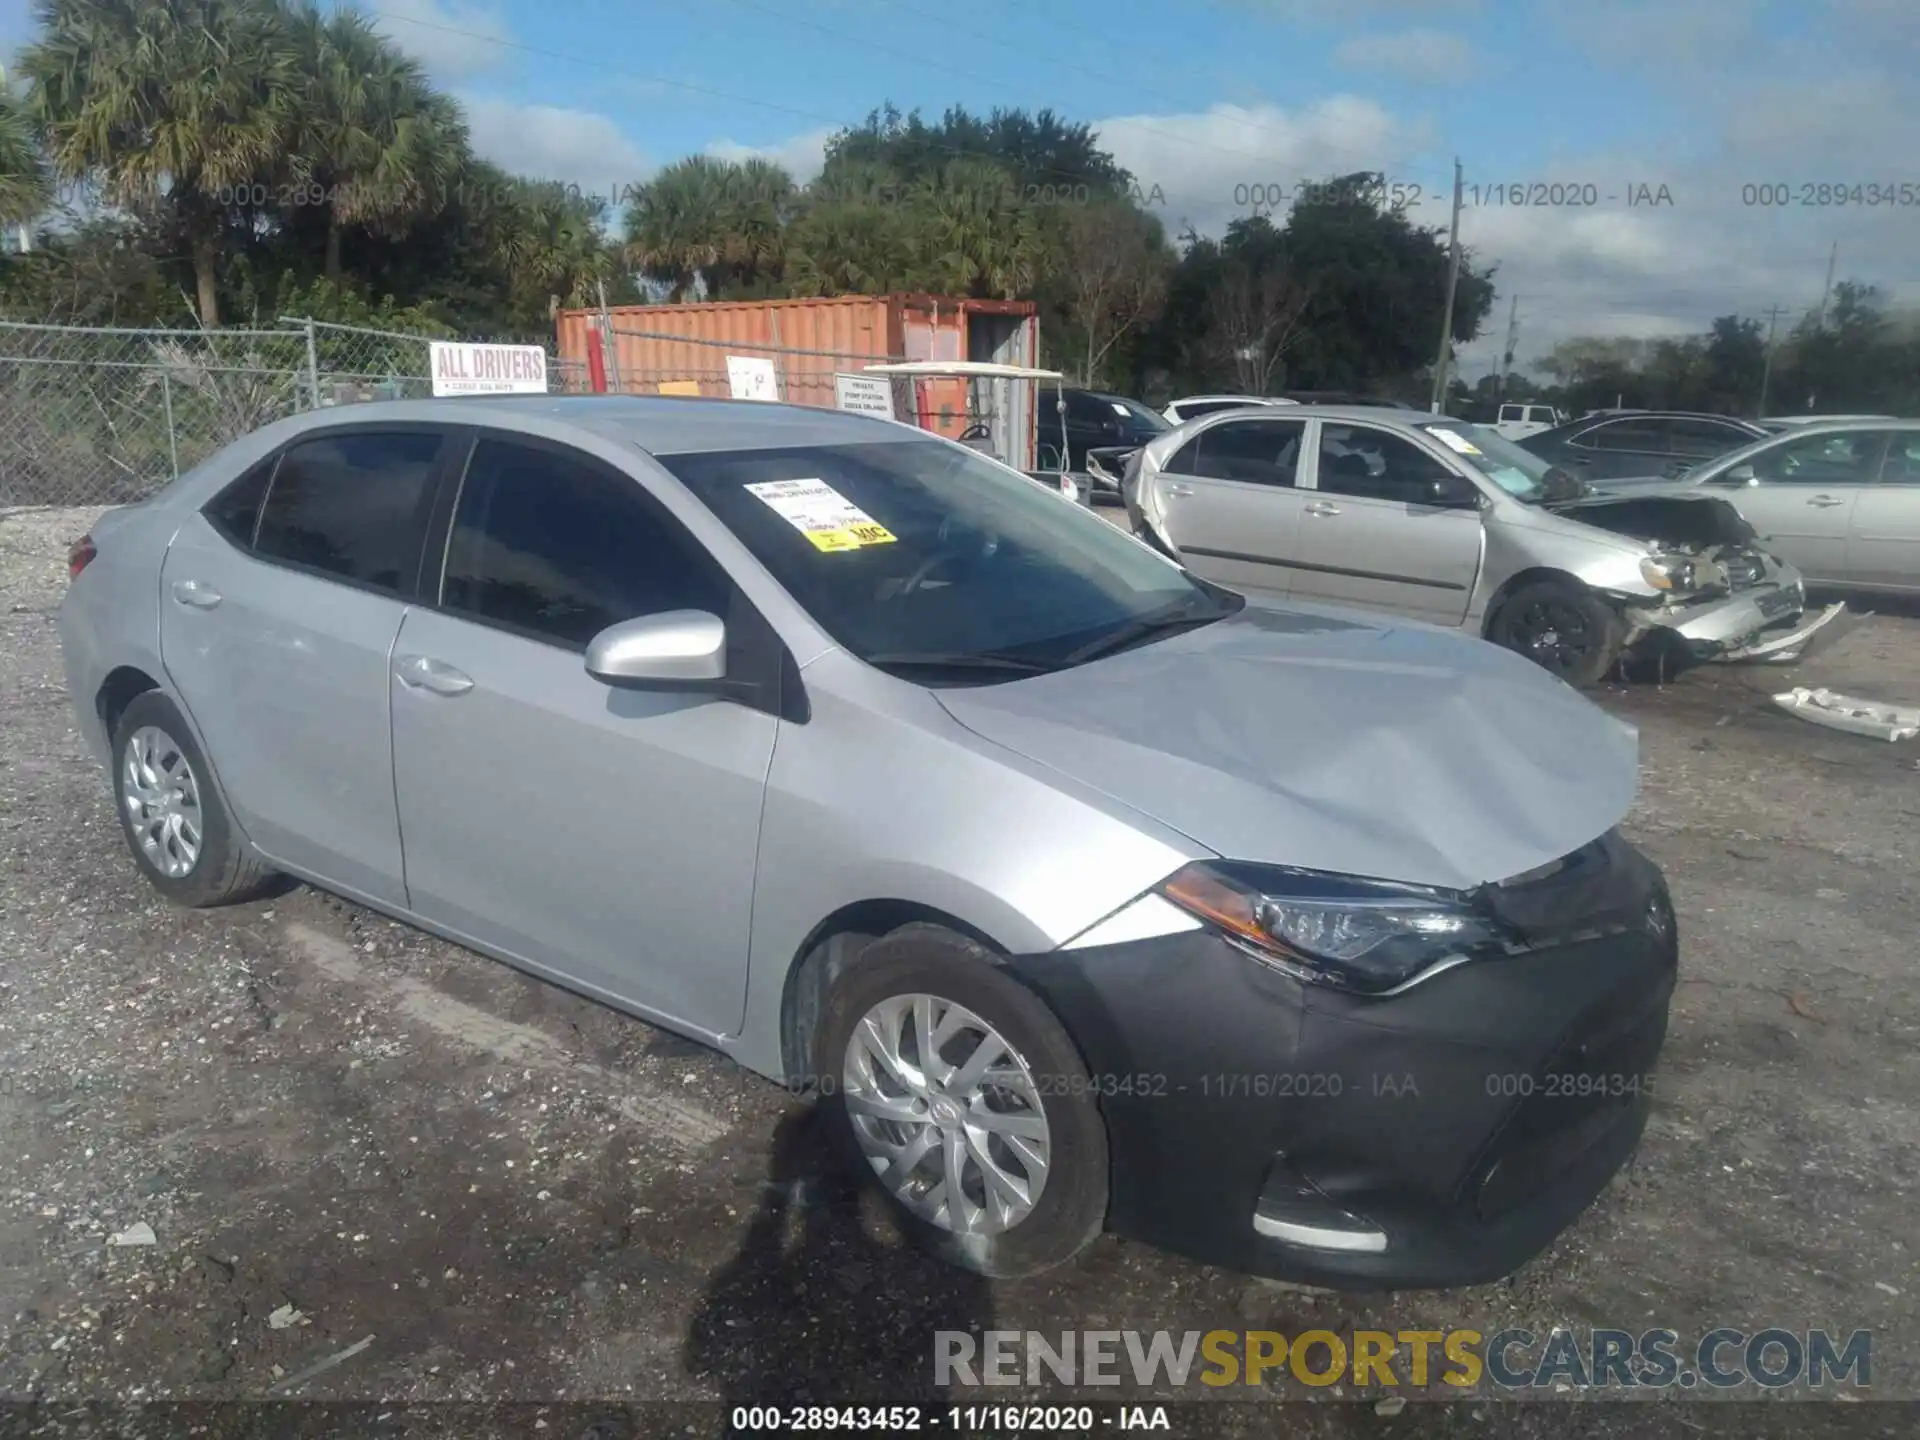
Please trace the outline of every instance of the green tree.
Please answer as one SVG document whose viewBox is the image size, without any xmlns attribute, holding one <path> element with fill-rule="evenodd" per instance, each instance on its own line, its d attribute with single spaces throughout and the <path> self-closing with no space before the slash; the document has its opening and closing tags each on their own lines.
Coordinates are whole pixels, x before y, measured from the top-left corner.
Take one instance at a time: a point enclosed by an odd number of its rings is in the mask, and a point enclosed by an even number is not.
<svg viewBox="0 0 1920 1440">
<path fill-rule="evenodd" d="M 730 199 L 734 188 L 734 166 L 710 156 L 696 155 L 666 166 L 636 193 L 626 215 L 626 237 L 629 258 L 650 281 L 666 286 L 673 301 L 685 300 L 697 288 L 714 288 L 703 280 L 714 273 L 727 255 L 731 240 L 728 229 Z"/>
<path fill-rule="evenodd" d="M 162 205 L 191 258 L 201 322 L 219 324 L 219 273 L 227 221 L 236 187 L 249 187 L 279 174 L 297 108 L 304 102 L 298 60 L 285 12 L 269 0 L 40 0 L 35 9 L 42 37 L 22 55 L 21 68 L 32 84 L 30 108 L 46 137 L 53 166 L 67 180 L 98 179 L 108 202 L 121 206 Z"/>
<path fill-rule="evenodd" d="M 444 206 L 467 158 L 467 133 L 463 116 L 454 100 L 433 90 L 419 64 L 379 35 L 366 17 L 352 10 L 324 11 L 310 4 L 292 17 L 291 26 L 308 89 L 288 155 L 295 182 L 287 192 L 299 209 L 314 209 L 325 218 L 323 275 L 336 285 L 341 278 L 343 231 L 352 226 L 398 239 L 420 218 Z"/>
<path fill-rule="evenodd" d="M 30 224 L 44 212 L 51 200 L 51 191 L 38 137 L 28 114 L 11 93 L 0 88 L 0 225 Z"/>
</svg>

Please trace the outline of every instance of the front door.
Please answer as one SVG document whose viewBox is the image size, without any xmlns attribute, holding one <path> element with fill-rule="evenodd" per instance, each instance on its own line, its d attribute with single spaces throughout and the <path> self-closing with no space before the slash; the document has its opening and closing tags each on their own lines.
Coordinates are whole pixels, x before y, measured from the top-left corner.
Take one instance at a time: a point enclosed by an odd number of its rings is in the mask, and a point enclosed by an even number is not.
<svg viewBox="0 0 1920 1440">
<path fill-rule="evenodd" d="M 1483 533 L 1479 509 L 1445 508 L 1429 503 L 1434 479 L 1459 478 L 1447 465 L 1408 438 L 1371 426 L 1322 420 L 1311 486 L 1292 548 L 1292 595 L 1385 610 L 1454 626 L 1464 620 L 1480 565 Z"/>
<path fill-rule="evenodd" d="M 1889 432 L 1889 446 L 1883 462 L 1879 482 L 1860 491 L 1855 502 L 1848 535 L 1846 577 L 1852 584 L 1909 591 L 1920 590 L 1920 431 Z"/>
<path fill-rule="evenodd" d="M 242 829 L 267 856 L 287 868 L 387 904 L 404 904 L 399 829 L 393 794 L 387 679 L 389 656 L 415 586 L 441 431 L 415 429 L 349 430 L 303 440 L 243 478 L 181 527 L 167 553 L 162 572 L 161 637 L 164 664 L 205 742 L 210 761 Z"/>
<path fill-rule="evenodd" d="M 726 699 L 614 688 L 586 674 L 582 653 L 592 636 L 620 620 L 685 608 L 729 615 L 733 590 L 723 571 L 634 478 L 569 449 L 482 434 L 465 469 L 434 604 L 411 611 L 396 642 L 392 677 L 394 766 L 410 906 L 420 915 L 598 994 L 711 1035 L 736 1029 L 743 1014 L 750 911 L 761 804 L 779 720 Z"/>
<path fill-rule="evenodd" d="M 1885 446 L 1885 431 L 1843 431 L 1790 437 L 1748 458 L 1756 482 L 1725 493 L 1757 532 L 1763 546 L 1799 568 L 1809 580 L 1842 583 L 1849 579 L 1849 540 L 1856 503 L 1877 476 Z"/>
<path fill-rule="evenodd" d="M 1285 595 L 1291 578 L 1286 563 L 1304 500 L 1296 484 L 1306 430 L 1305 420 L 1233 419 L 1209 424 L 1172 456 L 1157 481 L 1168 537 L 1185 565 L 1195 573 L 1233 589 Z"/>
</svg>

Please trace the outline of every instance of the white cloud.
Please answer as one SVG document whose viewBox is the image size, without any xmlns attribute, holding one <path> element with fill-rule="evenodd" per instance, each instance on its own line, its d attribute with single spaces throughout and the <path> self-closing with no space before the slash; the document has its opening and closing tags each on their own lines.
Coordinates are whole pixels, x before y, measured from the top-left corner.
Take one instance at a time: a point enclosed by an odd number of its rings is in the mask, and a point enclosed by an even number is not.
<svg viewBox="0 0 1920 1440">
<path fill-rule="evenodd" d="M 460 98 L 468 116 L 474 152 L 517 175 L 568 183 L 617 207 L 656 167 L 609 116 L 593 112 L 540 105 L 524 105 L 496 97 L 464 95 Z"/>
<path fill-rule="evenodd" d="M 798 184 L 806 184 L 817 176 L 823 168 L 826 144 L 838 131 L 839 127 L 824 127 L 795 136 L 772 146 L 751 146 L 724 139 L 709 144 L 706 153 L 718 159 L 737 162 L 755 158 L 773 161 L 788 171 Z"/>
<path fill-rule="evenodd" d="M 1414 161 L 1432 142 L 1424 126 L 1403 121 L 1371 100 L 1345 94 L 1308 109 L 1289 111 L 1273 105 L 1243 106 L 1221 104 L 1194 114 L 1118 116 L 1093 123 L 1102 144 L 1134 175 L 1143 195 L 1175 232 L 1191 224 L 1203 234 L 1219 234 L 1234 216 L 1248 213 L 1258 202 L 1330 176 L 1361 170 L 1383 171 L 1393 180 L 1414 179 Z M 1439 169 L 1429 162 L 1420 171 Z"/>
<path fill-rule="evenodd" d="M 378 28 L 408 53 L 418 58 L 437 79 L 455 80 L 500 67 L 511 57 L 512 31 L 498 11 L 486 5 L 461 3 L 457 0 L 380 0 L 370 12 Z"/>
<path fill-rule="evenodd" d="M 1483 67 L 1475 47 L 1460 37 L 1423 27 L 1355 37 L 1342 43 L 1335 52 L 1336 63 L 1350 69 L 1398 77 L 1421 83 L 1462 84 L 1472 80 Z"/>
</svg>

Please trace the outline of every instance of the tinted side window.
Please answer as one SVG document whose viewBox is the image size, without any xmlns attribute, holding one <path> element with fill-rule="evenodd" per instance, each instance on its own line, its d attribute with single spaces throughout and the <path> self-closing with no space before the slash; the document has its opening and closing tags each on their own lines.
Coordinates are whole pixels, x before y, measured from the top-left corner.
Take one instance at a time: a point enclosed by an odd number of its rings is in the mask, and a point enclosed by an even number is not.
<svg viewBox="0 0 1920 1440">
<path fill-rule="evenodd" d="M 1076 426 L 1091 427 L 1100 425 L 1103 420 L 1114 418 L 1105 404 L 1083 392 L 1069 390 L 1066 394 L 1069 421 Z"/>
<path fill-rule="evenodd" d="M 496 439 L 481 439 L 471 456 L 450 535 L 441 598 L 443 608 L 580 649 L 607 626 L 641 616 L 679 609 L 700 609 L 726 616 L 731 587 L 718 565 L 644 494 L 638 482 L 563 452 Z"/>
<path fill-rule="evenodd" d="M 1872 484 L 1879 470 L 1885 437 L 1882 432 L 1840 432 L 1794 438 L 1752 457 L 1751 465 L 1759 478 L 1770 483 L 1799 484 L 1818 486 Z"/>
<path fill-rule="evenodd" d="M 1406 503 L 1423 503 L 1431 500 L 1430 482 L 1452 474 L 1442 463 L 1405 438 L 1370 428 L 1322 425 L 1317 488 L 1326 493 Z"/>
<path fill-rule="evenodd" d="M 1199 477 L 1283 487 L 1293 487 L 1306 425 L 1301 421 L 1248 420 L 1218 424 L 1200 433 L 1171 460 L 1168 471 Z"/>
<path fill-rule="evenodd" d="M 1657 422 L 1637 420 L 1618 420 L 1604 423 L 1573 437 L 1569 443 L 1581 447 L 1604 450 L 1649 453 L 1665 453 L 1666 440 L 1664 432 Z"/>
<path fill-rule="evenodd" d="M 1499 414 L 1499 422 L 1504 423 L 1521 421 L 1526 412 L 1525 407 L 1518 405 L 1502 405 Z"/>
<path fill-rule="evenodd" d="M 1920 485 L 1920 434 L 1893 434 L 1881 477 L 1883 484 Z"/>
<path fill-rule="evenodd" d="M 257 554 L 316 569 L 350 581 L 398 593 L 410 589 L 417 569 L 426 510 L 431 500 L 429 480 L 443 436 L 433 431 L 381 431 L 324 436 L 296 444 L 284 453 L 267 494 L 255 542 Z"/>
<path fill-rule="evenodd" d="M 252 548 L 261 506 L 278 459 L 277 455 L 258 463 L 222 491 L 201 512 L 226 539 L 243 548 Z"/>
<path fill-rule="evenodd" d="M 1710 419 L 1676 419 L 1666 422 L 1672 452 L 1679 455 L 1703 458 L 1714 456 L 1746 443 L 1755 438 L 1739 427 Z"/>
</svg>

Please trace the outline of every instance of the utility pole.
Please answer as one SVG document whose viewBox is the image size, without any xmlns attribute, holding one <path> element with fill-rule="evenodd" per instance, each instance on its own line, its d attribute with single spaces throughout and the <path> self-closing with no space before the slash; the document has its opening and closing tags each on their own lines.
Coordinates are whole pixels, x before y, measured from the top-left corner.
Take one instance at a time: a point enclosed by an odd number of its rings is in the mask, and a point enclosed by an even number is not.
<svg viewBox="0 0 1920 1440">
<path fill-rule="evenodd" d="M 1517 338 L 1517 308 L 1518 298 L 1517 293 L 1512 298 L 1510 304 L 1510 313 L 1507 337 L 1501 360 L 1496 395 L 1496 407 L 1503 403 L 1509 371 L 1515 354 Z"/>
<path fill-rule="evenodd" d="M 1457 156 L 1454 171 L 1454 189 L 1449 248 L 1450 254 L 1448 283 L 1430 408 L 1433 413 L 1441 413 L 1446 395 L 1452 347 L 1451 332 L 1460 263 L 1459 229 L 1463 195 L 1463 168 Z"/>
<path fill-rule="evenodd" d="M 1823 330 L 1834 280 L 1835 266 L 1837 259 L 1837 240 L 1833 245 L 1830 255 L 1822 298 L 1819 308 L 1816 329 Z"/>
<path fill-rule="evenodd" d="M 1762 379 L 1760 389 L 1757 418 L 1764 417 L 1767 413 L 1767 409 L 1771 370 L 1774 353 L 1774 342 L 1777 323 L 1782 308 L 1776 303 L 1769 312 L 1769 319 Z"/>
</svg>

